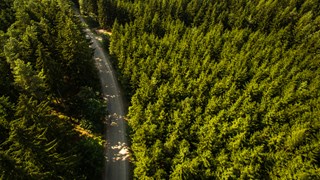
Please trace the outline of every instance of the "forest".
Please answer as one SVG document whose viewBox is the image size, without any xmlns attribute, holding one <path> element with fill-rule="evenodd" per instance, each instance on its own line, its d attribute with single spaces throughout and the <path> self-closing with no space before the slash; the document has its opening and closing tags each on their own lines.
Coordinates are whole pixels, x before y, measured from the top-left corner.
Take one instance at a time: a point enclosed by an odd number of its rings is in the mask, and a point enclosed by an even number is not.
<svg viewBox="0 0 320 180">
<path fill-rule="evenodd" d="M 101 135 L 103 128 L 102 118 L 106 115 L 106 103 L 100 98 L 100 84 L 92 56 L 94 51 L 89 47 L 90 43 L 86 38 L 80 20 L 73 14 L 71 2 L 66 0 L 0 0 L 0 7 L 0 179 L 100 179 L 104 163 L 103 152 L 103 142 Z"/>
<path fill-rule="evenodd" d="M 320 5 L 318 0 L 225 0 L 221 1 L 209 0 L 82 0 L 78 2 L 82 13 L 90 16 L 103 28 L 111 31 L 109 51 L 120 76 L 120 79 L 130 101 L 128 117 L 130 128 L 132 159 L 134 166 L 134 178 L 139 179 L 320 179 L 320 21 Z"/>
</svg>

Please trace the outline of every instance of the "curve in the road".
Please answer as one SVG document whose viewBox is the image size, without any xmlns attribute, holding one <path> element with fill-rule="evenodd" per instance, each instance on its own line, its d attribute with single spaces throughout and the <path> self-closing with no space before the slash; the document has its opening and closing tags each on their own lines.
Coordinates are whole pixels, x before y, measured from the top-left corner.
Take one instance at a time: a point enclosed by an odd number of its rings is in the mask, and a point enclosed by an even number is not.
<svg viewBox="0 0 320 180">
<path fill-rule="evenodd" d="M 105 138 L 107 142 L 105 149 L 105 165 L 104 174 L 103 178 L 110 180 L 125 180 L 129 179 L 129 160 L 128 141 L 126 133 L 127 125 L 126 121 L 124 119 L 125 114 L 125 110 L 124 106 L 123 99 L 113 68 L 109 59 L 109 57 L 102 47 L 99 41 L 97 40 L 99 37 L 92 33 L 90 29 L 86 28 L 85 30 L 87 37 L 91 39 L 92 45 L 90 46 L 94 49 L 94 56 L 97 68 L 98 69 L 104 98 L 106 99 L 108 104 L 107 109 L 110 115 L 106 118 L 106 129 Z M 82 23 L 86 23 L 83 18 L 79 16 Z"/>
</svg>

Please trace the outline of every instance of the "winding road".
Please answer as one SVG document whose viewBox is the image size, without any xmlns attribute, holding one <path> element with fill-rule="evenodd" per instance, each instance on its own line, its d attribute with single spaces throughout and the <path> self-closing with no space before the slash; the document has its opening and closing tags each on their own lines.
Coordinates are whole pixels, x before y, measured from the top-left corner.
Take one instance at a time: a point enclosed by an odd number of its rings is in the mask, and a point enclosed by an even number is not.
<svg viewBox="0 0 320 180">
<path fill-rule="evenodd" d="M 107 101 L 107 109 L 110 115 L 106 116 L 106 128 L 105 137 L 106 141 L 105 150 L 105 167 L 104 172 L 103 179 L 112 180 L 126 180 L 130 178 L 129 171 L 130 171 L 129 164 L 129 157 L 127 133 L 127 124 L 124 118 L 125 114 L 125 111 L 123 99 L 115 74 L 108 55 L 102 47 L 99 41 L 100 37 L 91 32 L 89 28 L 84 29 L 84 30 L 88 39 L 90 38 L 92 43 L 90 47 L 94 49 L 94 57 L 97 68 L 99 72 L 100 79 L 102 87 L 103 96 Z M 82 22 L 86 24 L 83 18 L 76 12 Z"/>
</svg>

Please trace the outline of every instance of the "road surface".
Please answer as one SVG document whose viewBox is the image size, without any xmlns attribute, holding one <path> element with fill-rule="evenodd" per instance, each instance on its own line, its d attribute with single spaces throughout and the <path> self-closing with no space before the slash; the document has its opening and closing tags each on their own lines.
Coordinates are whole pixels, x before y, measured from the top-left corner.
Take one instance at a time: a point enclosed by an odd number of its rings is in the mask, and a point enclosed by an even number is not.
<svg viewBox="0 0 320 180">
<path fill-rule="evenodd" d="M 103 96 L 107 101 L 107 109 L 110 115 L 106 118 L 106 127 L 105 138 L 107 142 L 105 149 L 105 167 L 104 172 L 103 179 L 112 180 L 125 180 L 129 179 L 129 170 L 130 172 L 129 164 L 128 141 L 126 133 L 127 125 L 126 121 L 124 119 L 125 111 L 123 99 L 116 76 L 115 75 L 114 70 L 109 59 L 109 57 L 102 47 L 99 41 L 100 37 L 93 34 L 89 28 L 84 29 L 86 33 L 86 37 L 91 39 L 92 44 L 91 47 L 96 50 L 94 52 L 94 57 L 99 74 L 102 87 Z M 80 16 L 81 21 L 85 23 L 84 19 Z"/>
</svg>

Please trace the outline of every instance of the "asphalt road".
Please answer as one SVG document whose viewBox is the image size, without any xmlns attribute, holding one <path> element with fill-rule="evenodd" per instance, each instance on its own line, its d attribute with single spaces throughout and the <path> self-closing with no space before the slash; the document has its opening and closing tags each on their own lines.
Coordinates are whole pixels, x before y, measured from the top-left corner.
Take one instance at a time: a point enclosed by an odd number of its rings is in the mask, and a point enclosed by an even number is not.
<svg viewBox="0 0 320 180">
<path fill-rule="evenodd" d="M 129 179 L 129 160 L 128 141 L 126 133 L 127 125 L 126 121 L 124 120 L 125 112 L 124 104 L 123 99 L 115 73 L 110 61 L 109 57 L 102 47 L 99 41 L 99 37 L 93 34 L 90 29 L 86 28 L 85 30 L 87 38 L 90 38 L 92 43 L 91 47 L 96 50 L 94 52 L 94 57 L 99 74 L 102 87 L 103 96 L 107 101 L 107 109 L 110 115 L 106 116 L 106 127 L 105 138 L 107 142 L 105 146 L 105 167 L 104 172 L 103 179 L 110 180 L 125 180 Z M 86 22 L 80 17 L 81 21 L 84 23 Z"/>
</svg>

